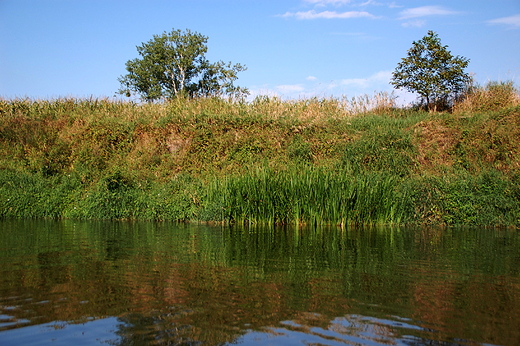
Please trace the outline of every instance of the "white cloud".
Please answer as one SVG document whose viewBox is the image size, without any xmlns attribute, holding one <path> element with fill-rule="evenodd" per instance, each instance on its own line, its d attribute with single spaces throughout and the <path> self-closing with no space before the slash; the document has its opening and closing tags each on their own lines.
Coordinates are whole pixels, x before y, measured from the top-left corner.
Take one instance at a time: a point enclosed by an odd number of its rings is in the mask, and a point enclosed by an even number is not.
<svg viewBox="0 0 520 346">
<path fill-rule="evenodd" d="M 286 99 L 292 99 L 316 97 L 320 93 L 315 89 L 309 89 L 301 84 L 297 84 L 293 85 L 287 84 L 289 85 L 277 85 L 276 87 L 272 88 L 267 85 L 260 87 L 253 86 L 249 88 L 250 94 L 247 98 L 249 101 L 253 101 L 256 97 L 263 96 L 274 97 Z"/>
<path fill-rule="evenodd" d="M 387 84 L 389 83 L 392 77 L 392 71 L 380 71 L 366 78 L 359 78 L 343 79 L 341 82 L 342 85 L 347 86 L 356 86 L 364 88 L 375 87 L 376 85 Z"/>
<path fill-rule="evenodd" d="M 382 5 L 382 4 L 373 0 L 368 0 L 364 2 L 357 5 L 360 6 L 374 5 L 377 6 Z"/>
<path fill-rule="evenodd" d="M 276 90 L 277 90 L 282 93 L 291 93 L 289 94 L 296 93 L 300 93 L 304 91 L 306 89 L 300 84 L 296 84 L 294 85 L 280 85 L 276 86 Z"/>
<path fill-rule="evenodd" d="M 394 2 L 390 3 L 388 5 L 389 8 L 399 8 L 404 6 L 398 5 Z"/>
<path fill-rule="evenodd" d="M 499 24 L 511 26 L 515 28 L 519 28 L 520 26 L 520 14 L 519 14 L 507 17 L 503 17 L 487 21 L 489 22 L 487 23 L 494 24 Z"/>
<path fill-rule="evenodd" d="M 351 0 L 305 0 L 305 2 L 319 6 L 336 5 L 336 6 L 341 5 L 347 4 L 351 2 Z"/>
<path fill-rule="evenodd" d="M 411 21 L 410 21 L 402 23 L 402 26 L 405 27 L 419 27 L 417 28 L 423 27 L 426 23 L 426 21 L 424 20 L 413 20 Z"/>
<path fill-rule="evenodd" d="M 393 94 L 397 97 L 396 101 L 398 105 L 405 106 L 409 106 L 413 103 L 418 100 L 418 95 L 402 89 L 396 89 L 392 90 Z"/>
<path fill-rule="evenodd" d="M 373 5 L 377 6 L 382 5 L 384 4 L 375 0 L 366 0 L 362 2 L 358 3 L 356 3 L 351 0 L 304 0 L 305 3 L 313 4 L 317 7 L 325 7 L 330 5 L 338 7 L 344 5 L 361 6 Z M 396 4 L 390 2 L 389 6 L 391 7 Z"/>
<path fill-rule="evenodd" d="M 423 7 L 418 7 L 404 10 L 400 12 L 400 16 L 399 19 L 405 19 L 425 17 L 429 16 L 442 15 L 452 15 L 457 14 L 460 12 L 453 11 L 445 8 L 441 6 L 421 6 Z"/>
<path fill-rule="evenodd" d="M 343 12 L 329 11 L 317 12 L 313 10 L 305 12 L 297 12 L 295 13 L 291 12 L 287 12 L 280 16 L 286 18 L 294 17 L 301 20 L 320 19 L 335 19 L 364 18 L 378 18 L 373 15 L 365 11 L 351 11 Z"/>
<path fill-rule="evenodd" d="M 364 78 L 356 78 L 332 80 L 327 83 L 318 83 L 314 76 L 310 76 L 306 78 L 307 82 L 296 84 L 281 84 L 276 86 L 264 85 L 259 87 L 255 86 L 248 87 L 251 93 L 247 100 L 254 100 L 255 96 L 266 95 L 270 97 L 278 97 L 286 99 L 292 99 L 316 97 L 338 97 L 342 96 L 363 95 L 375 91 L 390 91 L 392 88 L 389 83 L 392 77 L 392 71 L 380 71 Z"/>
<path fill-rule="evenodd" d="M 250 92 L 249 96 L 246 98 L 250 101 L 254 100 L 256 97 L 261 96 L 275 97 L 279 97 L 281 95 L 276 91 L 274 90 L 269 88 L 267 84 L 262 86 L 252 86 L 248 88 Z"/>
</svg>

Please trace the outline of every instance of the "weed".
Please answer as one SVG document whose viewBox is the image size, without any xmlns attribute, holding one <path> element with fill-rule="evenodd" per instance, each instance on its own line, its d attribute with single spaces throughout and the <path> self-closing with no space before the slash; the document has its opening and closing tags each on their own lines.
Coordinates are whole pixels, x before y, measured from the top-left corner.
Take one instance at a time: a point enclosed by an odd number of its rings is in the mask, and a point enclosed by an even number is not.
<svg viewBox="0 0 520 346">
<path fill-rule="evenodd" d="M 510 107 L 516 106 L 520 104 L 520 93 L 512 81 L 490 81 L 483 87 L 477 84 L 472 84 L 468 86 L 467 90 L 454 105 L 454 113 L 469 113 L 495 111 Z"/>
<path fill-rule="evenodd" d="M 372 97 L 284 100 L 274 97 L 258 97 L 251 102 L 213 98 L 185 99 L 179 98 L 167 103 L 148 104 L 90 99 L 31 100 L 27 99 L 0 100 L 0 217 L 106 219 L 197 220 L 255 223 L 338 224 L 426 223 L 519 225 L 520 109 L 510 97 L 517 92 L 511 83 L 495 83 L 471 92 L 477 102 L 462 101 L 453 113 L 433 113 L 396 108 L 394 95 L 381 93 Z"/>
</svg>

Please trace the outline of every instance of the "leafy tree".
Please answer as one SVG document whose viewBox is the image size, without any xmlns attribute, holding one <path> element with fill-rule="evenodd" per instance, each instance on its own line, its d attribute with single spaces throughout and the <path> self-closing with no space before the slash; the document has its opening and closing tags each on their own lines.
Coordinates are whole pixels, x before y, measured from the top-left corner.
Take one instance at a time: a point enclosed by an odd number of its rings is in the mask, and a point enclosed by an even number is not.
<svg viewBox="0 0 520 346">
<path fill-rule="evenodd" d="M 469 65 L 469 59 L 458 56 L 454 57 L 447 49 L 448 46 L 443 46 L 437 34 L 432 31 L 428 31 L 428 34 L 418 41 L 414 41 L 412 46 L 408 51 L 408 56 L 401 61 L 393 73 L 391 84 L 397 89 L 405 89 L 413 93 L 417 92 L 426 102 L 427 107 L 442 105 L 448 105 L 449 97 L 457 94 L 464 90 L 468 82 L 470 82 L 470 76 L 463 71 Z"/>
<path fill-rule="evenodd" d="M 118 79 L 121 84 L 118 93 L 129 97 L 134 93 L 139 94 L 145 101 L 152 101 L 162 98 L 170 99 L 182 95 L 191 97 L 200 96 L 217 96 L 226 95 L 239 97 L 249 93 L 247 89 L 239 87 L 232 84 L 236 81 L 238 72 L 246 70 L 245 66 L 239 64 L 225 63 L 221 61 L 212 64 L 205 58 L 208 37 L 202 35 L 196 32 L 173 30 L 169 33 L 165 32 L 161 35 L 154 35 L 153 39 L 136 48 L 141 57 L 131 60 L 126 63 L 127 74 L 122 76 Z"/>
</svg>

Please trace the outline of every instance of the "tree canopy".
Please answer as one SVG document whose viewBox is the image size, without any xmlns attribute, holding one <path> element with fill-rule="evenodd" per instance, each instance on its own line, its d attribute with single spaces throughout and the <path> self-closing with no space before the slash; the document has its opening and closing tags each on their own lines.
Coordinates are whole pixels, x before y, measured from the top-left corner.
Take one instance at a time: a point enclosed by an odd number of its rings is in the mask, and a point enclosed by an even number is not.
<svg viewBox="0 0 520 346">
<path fill-rule="evenodd" d="M 414 41 L 412 46 L 408 51 L 407 57 L 402 59 L 393 73 L 391 84 L 397 89 L 405 89 L 413 93 L 418 93 L 426 103 L 427 107 L 435 106 L 443 104 L 446 105 L 450 97 L 457 94 L 462 91 L 470 80 L 470 76 L 463 71 L 469 65 L 469 59 L 459 56 L 453 56 L 446 46 L 442 45 L 438 34 L 429 30 L 427 35 L 417 42 Z"/>
<path fill-rule="evenodd" d="M 219 96 L 226 95 L 239 97 L 249 93 L 248 90 L 234 85 L 239 72 L 246 70 L 246 67 L 240 64 L 225 63 L 221 61 L 212 64 L 206 59 L 208 37 L 196 32 L 176 30 L 172 29 L 170 33 L 165 32 L 161 35 L 154 35 L 151 40 L 136 47 L 140 57 L 126 62 L 127 74 L 122 76 L 118 79 L 121 85 L 118 93 L 129 97 L 133 94 L 137 94 L 147 101 L 152 101 L 164 98 L 169 99 L 179 96 Z"/>
</svg>

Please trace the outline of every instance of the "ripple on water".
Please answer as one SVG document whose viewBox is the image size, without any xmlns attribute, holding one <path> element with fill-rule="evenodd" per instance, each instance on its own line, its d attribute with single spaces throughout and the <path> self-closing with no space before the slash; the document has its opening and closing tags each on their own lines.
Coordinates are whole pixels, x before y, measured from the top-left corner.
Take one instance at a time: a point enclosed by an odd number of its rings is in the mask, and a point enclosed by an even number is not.
<svg viewBox="0 0 520 346">
<path fill-rule="evenodd" d="M 295 345 L 309 344 L 330 345 L 386 345 L 390 344 L 395 345 L 426 344 L 435 343 L 435 331 L 424 328 L 410 319 L 397 316 L 389 316 L 389 319 L 377 318 L 354 314 L 336 318 L 323 325 L 323 317 L 318 314 L 313 313 L 307 315 L 312 317 L 306 321 L 299 320 L 295 321 L 290 320 L 280 322 L 281 327 L 268 327 L 261 331 L 248 330 L 244 335 L 237 340 L 237 344 L 242 344 L 268 345 L 272 344 Z M 472 343 L 468 340 L 459 339 L 455 344 L 464 343 Z M 447 346 L 453 343 L 445 342 Z"/>
</svg>

